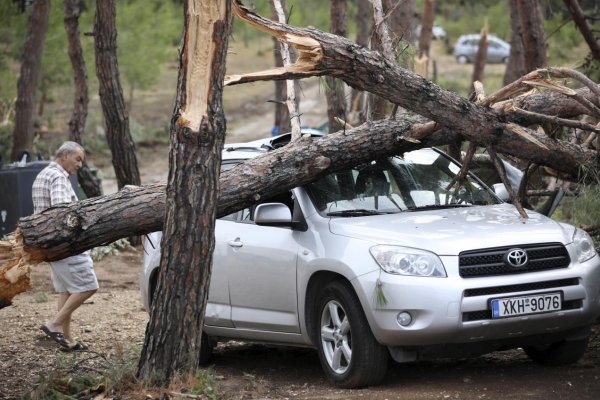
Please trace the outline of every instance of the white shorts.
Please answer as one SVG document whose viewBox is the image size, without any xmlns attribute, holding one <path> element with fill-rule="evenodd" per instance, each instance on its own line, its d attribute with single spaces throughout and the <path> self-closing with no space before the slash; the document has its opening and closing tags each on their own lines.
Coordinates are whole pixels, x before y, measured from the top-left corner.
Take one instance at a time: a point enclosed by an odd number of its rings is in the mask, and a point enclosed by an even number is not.
<svg viewBox="0 0 600 400">
<path fill-rule="evenodd" d="M 98 289 L 99 285 L 93 267 L 93 262 L 90 256 L 90 252 L 87 251 L 78 255 L 66 258 L 60 261 L 49 262 L 52 274 L 51 275 L 53 284 L 56 291 L 60 293 L 66 292 L 71 293 L 79 293 Z"/>
</svg>

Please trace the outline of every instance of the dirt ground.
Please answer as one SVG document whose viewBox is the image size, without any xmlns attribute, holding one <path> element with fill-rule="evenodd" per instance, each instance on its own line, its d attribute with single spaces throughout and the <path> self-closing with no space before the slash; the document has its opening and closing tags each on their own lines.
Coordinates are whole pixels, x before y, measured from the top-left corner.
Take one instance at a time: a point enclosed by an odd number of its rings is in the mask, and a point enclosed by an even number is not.
<svg viewBox="0 0 600 400">
<path fill-rule="evenodd" d="M 321 369 L 316 351 L 309 349 L 276 348 L 240 342 L 220 343 L 215 352 L 215 358 L 210 368 L 217 378 L 217 386 L 222 399 L 488 399 L 597 399 L 600 394 L 600 326 L 596 325 L 588 353 L 575 365 L 553 368 L 542 367 L 532 363 L 519 349 L 466 360 L 446 360 L 408 364 L 392 364 L 385 380 L 380 386 L 356 390 L 337 389 L 327 382 Z M 0 399 L 16 399 L 33 389 L 40 375 L 50 375 L 54 369 L 68 362 L 74 362 L 84 368 L 101 361 L 100 355 L 111 356 L 142 344 L 146 324 L 148 317 L 142 306 L 137 278 L 143 255 L 141 247 L 107 257 L 96 263 L 96 270 L 102 289 L 76 312 L 73 323 L 75 334 L 90 346 L 94 352 L 69 354 L 58 351 L 57 346 L 39 330 L 39 326 L 53 315 L 56 299 L 52 291 L 47 264 L 40 264 L 32 273 L 33 290 L 15 297 L 14 305 L 0 311 L 0 323 L 2 330 L 0 337 Z M 139 398 L 144 398 L 147 393 L 139 393 Z"/>
</svg>

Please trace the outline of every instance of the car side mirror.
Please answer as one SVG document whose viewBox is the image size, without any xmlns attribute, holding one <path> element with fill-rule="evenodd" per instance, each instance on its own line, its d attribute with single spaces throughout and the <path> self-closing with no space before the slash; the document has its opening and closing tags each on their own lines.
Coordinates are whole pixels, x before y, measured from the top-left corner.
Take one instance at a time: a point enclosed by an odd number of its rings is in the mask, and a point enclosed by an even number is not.
<svg viewBox="0 0 600 400">
<path fill-rule="evenodd" d="M 254 221 L 257 225 L 266 226 L 291 226 L 292 220 L 291 212 L 288 206 L 282 203 L 264 203 L 257 206 L 254 212 Z"/>
<path fill-rule="evenodd" d="M 493 190 L 496 195 L 503 201 L 505 202 L 509 202 L 510 200 L 510 196 L 504 184 L 502 183 L 497 183 L 492 185 Z"/>
</svg>

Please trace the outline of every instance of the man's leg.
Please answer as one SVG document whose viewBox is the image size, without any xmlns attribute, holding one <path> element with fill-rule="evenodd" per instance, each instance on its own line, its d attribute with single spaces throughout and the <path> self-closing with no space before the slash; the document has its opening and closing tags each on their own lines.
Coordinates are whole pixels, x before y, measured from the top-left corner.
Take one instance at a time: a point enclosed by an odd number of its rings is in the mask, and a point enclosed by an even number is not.
<svg viewBox="0 0 600 400">
<path fill-rule="evenodd" d="M 60 308 L 58 313 L 53 320 L 46 325 L 52 332 L 62 332 L 69 344 L 74 344 L 75 340 L 71 337 L 70 326 L 72 313 L 97 291 L 95 290 L 78 293 L 62 293 L 60 294 L 58 303 Z"/>
</svg>

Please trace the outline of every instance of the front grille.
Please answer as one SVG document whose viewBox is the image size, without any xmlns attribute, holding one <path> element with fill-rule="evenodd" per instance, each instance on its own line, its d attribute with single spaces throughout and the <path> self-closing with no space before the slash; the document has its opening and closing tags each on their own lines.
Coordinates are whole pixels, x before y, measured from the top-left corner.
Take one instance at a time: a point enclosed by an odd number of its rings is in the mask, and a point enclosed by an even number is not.
<svg viewBox="0 0 600 400">
<path fill-rule="evenodd" d="M 492 320 L 492 309 L 486 310 L 481 310 L 470 312 L 464 312 L 462 315 L 463 322 L 475 321 L 488 320 Z M 583 307 L 583 301 L 580 299 L 576 300 L 566 301 L 563 302 L 561 310 L 570 310 L 579 309 Z"/>
<path fill-rule="evenodd" d="M 467 251 L 459 253 L 459 272 L 460 276 L 465 278 L 485 276 L 515 274 L 552 269 L 565 268 L 570 264 L 570 257 L 565 247 L 560 243 L 545 243 L 540 244 L 500 247 Z M 517 248 L 522 249 L 527 253 L 528 261 L 524 266 L 518 267 L 512 266 L 504 259 L 509 251 Z"/>
<path fill-rule="evenodd" d="M 579 284 L 579 278 L 569 278 L 567 279 L 563 279 L 551 281 L 529 283 L 490 287 L 466 289 L 464 292 L 464 297 L 472 297 L 485 295 L 489 295 L 513 292 L 519 292 L 541 290 L 569 286 L 575 286 Z"/>
</svg>

